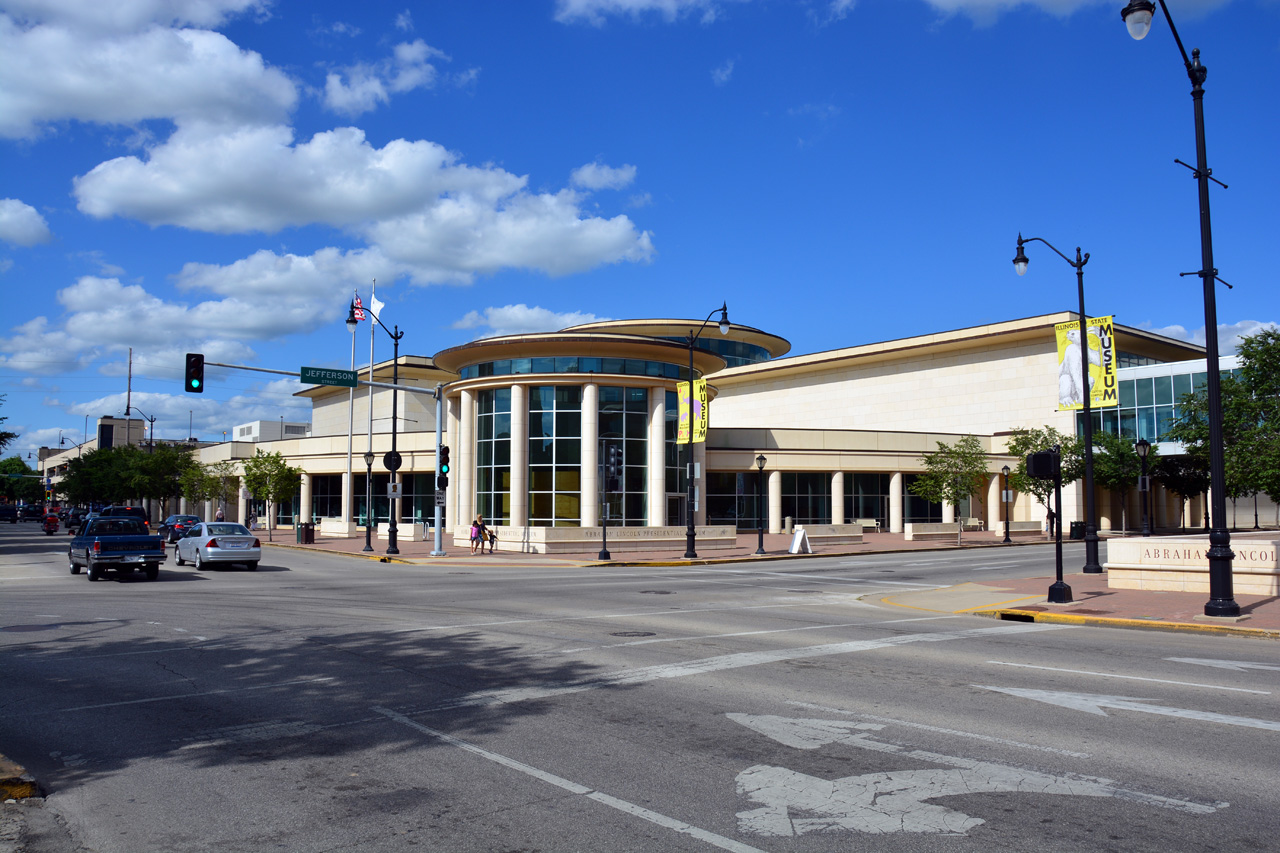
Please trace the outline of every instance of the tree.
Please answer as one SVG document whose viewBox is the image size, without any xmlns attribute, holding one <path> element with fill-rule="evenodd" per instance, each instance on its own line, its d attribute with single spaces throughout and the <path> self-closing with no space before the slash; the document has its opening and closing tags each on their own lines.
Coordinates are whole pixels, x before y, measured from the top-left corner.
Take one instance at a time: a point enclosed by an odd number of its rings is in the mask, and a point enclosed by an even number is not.
<svg viewBox="0 0 1280 853">
<path fill-rule="evenodd" d="M 1152 469 L 1154 475 L 1165 487 L 1179 496 L 1180 500 L 1179 527 L 1184 527 L 1184 515 L 1186 502 L 1192 497 L 1202 494 L 1208 490 L 1210 483 L 1210 478 L 1207 466 L 1203 461 L 1187 455 L 1160 457 Z"/>
<path fill-rule="evenodd" d="M 289 466 L 282 455 L 278 452 L 267 453 L 258 448 L 254 457 L 244 462 L 244 478 L 246 486 L 255 497 L 267 500 L 267 513 L 270 520 L 272 505 L 291 499 L 298 489 L 301 469 Z M 268 520 L 267 527 L 270 541 L 272 526 Z"/>
<path fill-rule="evenodd" d="M 0 430 L 0 453 L 14 440 L 18 437 L 17 433 Z M 2 405 L 8 395 L 0 395 L 0 405 Z M 7 421 L 7 417 L 0 417 L 0 425 Z"/>
<path fill-rule="evenodd" d="M 1280 438 L 1280 420 L 1270 421 L 1266 418 L 1267 401 L 1259 399 L 1243 376 L 1225 375 L 1220 379 L 1221 423 L 1223 450 L 1225 496 L 1234 500 L 1259 490 L 1280 495 L 1280 473 L 1276 469 L 1277 456 L 1274 445 Z M 1208 401 L 1206 390 L 1182 396 L 1179 402 L 1179 416 L 1167 437 L 1184 445 L 1187 454 L 1208 468 L 1209 452 Z M 1264 381 L 1263 388 L 1271 383 Z"/>
<path fill-rule="evenodd" d="M 1097 484 L 1111 491 L 1120 493 L 1121 498 L 1122 530 L 1127 530 L 1126 510 L 1128 490 L 1138 483 L 1143 468 L 1131 438 L 1106 431 L 1094 432 L 1095 451 L 1093 458 L 1094 479 Z M 1159 461 L 1158 453 L 1153 444 L 1148 456 L 1148 467 Z"/>
<path fill-rule="evenodd" d="M 1084 472 L 1083 443 L 1077 438 L 1072 438 L 1047 425 L 1041 428 L 1020 428 L 1013 430 L 1007 445 L 1008 452 L 1018 457 L 1016 467 L 1009 475 L 1010 485 L 1019 491 L 1031 494 L 1048 510 L 1054 490 L 1054 481 L 1030 477 L 1026 472 L 1026 456 L 1032 453 L 1052 450 L 1058 446 L 1061 460 L 1062 485 L 1066 485 L 1082 477 Z"/>
<path fill-rule="evenodd" d="M 987 455 L 977 438 L 972 435 L 965 435 L 951 445 L 941 442 L 937 442 L 938 450 L 921 458 L 927 470 L 918 476 L 910 488 L 911 492 L 932 502 L 946 502 L 958 507 L 965 500 L 980 492 L 985 488 L 988 464 Z M 957 534 L 957 545 L 961 544 L 963 524 L 959 524 Z"/>
<path fill-rule="evenodd" d="M 43 496 L 39 472 L 31 468 L 17 455 L 0 460 L 0 476 L 0 489 L 7 503 L 32 503 L 39 502 Z M 20 475 L 13 478 L 6 475 Z"/>
<path fill-rule="evenodd" d="M 224 511 L 228 502 L 236 495 L 239 488 L 240 478 L 232 462 L 224 460 L 206 464 L 196 463 L 184 470 L 180 482 L 181 493 L 192 503 L 214 500 Z"/>
</svg>

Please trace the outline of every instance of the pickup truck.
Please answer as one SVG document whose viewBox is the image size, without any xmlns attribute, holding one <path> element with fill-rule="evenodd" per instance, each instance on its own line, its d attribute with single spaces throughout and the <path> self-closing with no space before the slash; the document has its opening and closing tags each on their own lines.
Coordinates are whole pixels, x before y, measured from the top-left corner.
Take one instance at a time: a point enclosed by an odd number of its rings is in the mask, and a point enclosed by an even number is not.
<svg viewBox="0 0 1280 853">
<path fill-rule="evenodd" d="M 70 574 L 79 574 L 82 566 L 87 570 L 89 581 L 96 581 L 102 578 L 108 569 L 115 569 L 121 577 L 127 577 L 136 569 L 143 569 L 148 580 L 155 580 L 158 576 L 160 563 L 164 563 L 167 557 L 163 537 L 148 534 L 143 521 L 128 517 L 98 517 L 88 521 L 70 542 L 68 554 Z"/>
</svg>

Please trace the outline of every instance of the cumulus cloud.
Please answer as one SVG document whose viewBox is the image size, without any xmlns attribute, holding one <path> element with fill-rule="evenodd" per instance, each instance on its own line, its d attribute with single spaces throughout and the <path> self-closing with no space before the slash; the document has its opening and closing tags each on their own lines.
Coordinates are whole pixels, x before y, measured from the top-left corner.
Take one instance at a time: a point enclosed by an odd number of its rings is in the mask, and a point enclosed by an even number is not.
<svg viewBox="0 0 1280 853">
<path fill-rule="evenodd" d="M 17 199 L 6 198 L 0 200 L 0 239 L 14 245 L 27 247 L 50 241 L 51 235 L 47 223 L 35 208 Z"/>
<path fill-rule="evenodd" d="M 648 15 L 657 15 L 669 22 L 687 16 L 696 14 L 703 23 L 711 23 L 718 17 L 720 8 L 727 2 L 744 2 L 744 0 L 556 0 L 555 20 L 564 23 L 585 23 L 597 26 L 602 25 L 608 16 L 639 18 Z"/>
<path fill-rule="evenodd" d="M 235 16 L 248 12 L 266 15 L 266 0 L 112 0 L 108 3 L 92 0 L 7 0 L 4 5 L 9 15 L 24 23 L 49 23 L 102 33 L 135 31 L 151 25 L 215 27 Z"/>
<path fill-rule="evenodd" d="M 391 94 L 407 92 L 417 88 L 431 88 L 436 84 L 438 73 L 431 60 L 438 59 L 448 61 L 449 56 L 419 40 L 394 46 L 392 57 L 377 64 L 358 64 L 327 75 L 325 88 L 324 101 L 327 108 L 348 116 L 353 116 L 370 111 L 389 101 Z"/>
<path fill-rule="evenodd" d="M 524 304 L 517 304 L 498 307 L 490 307 L 481 311 L 472 311 L 451 325 L 453 329 L 470 330 L 482 330 L 475 336 L 477 338 L 556 331 L 567 327 L 609 319 L 582 312 L 557 313 L 541 307 L 531 307 Z"/>
<path fill-rule="evenodd" d="M 125 125 L 150 119 L 197 120 L 227 124 L 278 122 L 291 111 L 297 100 L 296 86 L 282 72 L 268 67 L 259 54 L 241 49 L 219 33 L 204 30 L 152 28 L 109 36 L 45 23 L 25 28 L 6 15 L 0 17 L 0 102 L 0 136 L 13 138 L 34 136 L 44 124 L 67 120 Z"/>
<path fill-rule="evenodd" d="M 410 10 L 406 9 L 397 15 L 394 22 L 397 29 L 404 31 L 412 31 L 414 28 L 412 17 Z"/>
<path fill-rule="evenodd" d="M 620 189 L 629 185 L 634 181 L 637 170 L 635 166 L 627 164 L 617 168 L 607 166 L 598 162 L 594 162 L 580 167 L 571 173 L 571 185 L 593 190 L 606 189 Z"/>
<path fill-rule="evenodd" d="M 1270 328 L 1280 328 L 1280 324 L 1273 321 L 1244 320 L 1233 324 L 1218 324 L 1218 343 L 1220 355 L 1236 354 L 1241 339 Z M 1206 342 L 1205 327 L 1189 330 L 1180 325 L 1158 328 L 1149 328 L 1148 330 L 1158 334 L 1203 346 Z"/>
</svg>

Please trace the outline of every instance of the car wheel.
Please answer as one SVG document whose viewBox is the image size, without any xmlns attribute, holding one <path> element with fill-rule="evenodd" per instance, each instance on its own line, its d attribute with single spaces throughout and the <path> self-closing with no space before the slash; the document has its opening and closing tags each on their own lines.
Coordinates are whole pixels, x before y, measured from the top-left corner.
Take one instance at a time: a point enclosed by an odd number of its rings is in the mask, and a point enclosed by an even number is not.
<svg viewBox="0 0 1280 853">
<path fill-rule="evenodd" d="M 249 571 L 257 571 L 258 565 L 258 561 L 252 561 L 247 563 L 246 562 L 246 566 Z"/>
<path fill-rule="evenodd" d="M 185 561 L 176 547 L 174 553 L 175 565 L 180 566 L 185 566 Z"/>
<path fill-rule="evenodd" d="M 68 553 L 68 562 L 70 573 L 74 575 L 79 574 L 81 570 L 79 565 L 75 562 L 74 557 L 70 550 Z"/>
<path fill-rule="evenodd" d="M 103 570 L 93 562 L 91 560 L 87 565 L 87 572 L 89 581 L 95 582 L 101 579 L 103 575 Z"/>
<path fill-rule="evenodd" d="M 159 573 L 159 566 L 155 564 L 147 564 L 145 567 L 145 576 L 148 581 L 153 581 L 157 580 Z"/>
<path fill-rule="evenodd" d="M 194 553 L 193 564 L 197 571 L 202 571 L 206 568 L 198 550 Z"/>
</svg>

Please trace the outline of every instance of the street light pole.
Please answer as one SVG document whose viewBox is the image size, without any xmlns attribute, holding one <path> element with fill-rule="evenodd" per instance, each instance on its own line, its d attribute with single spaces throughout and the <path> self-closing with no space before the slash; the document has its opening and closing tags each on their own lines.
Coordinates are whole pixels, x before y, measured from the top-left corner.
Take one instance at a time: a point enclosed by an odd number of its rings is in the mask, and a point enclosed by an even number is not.
<svg viewBox="0 0 1280 853">
<path fill-rule="evenodd" d="M 727 301 L 720 308 L 711 311 L 696 332 L 690 331 L 687 339 L 689 354 L 688 386 L 689 390 L 689 415 L 688 448 L 686 467 L 687 487 L 687 497 L 686 510 L 687 522 L 685 559 L 697 559 L 695 544 L 696 537 L 694 505 L 693 416 L 694 384 L 694 355 L 695 343 L 716 312 L 720 312 L 719 330 L 722 335 L 728 335 L 730 325 L 727 315 Z"/>
<path fill-rule="evenodd" d="M 375 312 L 367 312 L 391 338 L 393 342 L 393 373 L 391 431 L 391 451 L 384 456 L 384 465 L 390 473 L 390 483 L 393 488 L 397 481 L 397 472 L 401 465 L 401 458 L 397 448 L 398 357 L 398 346 L 405 333 L 396 326 L 394 331 L 386 327 Z M 398 554 L 397 498 L 389 497 L 390 513 L 388 531 L 388 547 L 386 553 L 390 555 Z"/>
<path fill-rule="evenodd" d="M 755 555 L 763 555 L 766 553 L 763 547 L 763 470 L 767 462 L 766 458 L 763 454 L 759 454 L 755 460 L 758 471 L 757 480 L 757 515 L 758 537 L 758 545 Z"/>
<path fill-rule="evenodd" d="M 1135 443 L 1134 448 L 1140 460 L 1141 466 L 1141 476 L 1139 486 L 1142 502 L 1141 508 L 1142 512 L 1142 536 L 1149 537 L 1150 533 L 1148 500 L 1149 490 L 1149 482 L 1147 476 L 1147 459 L 1152 444 L 1145 438 L 1141 438 Z"/>
<path fill-rule="evenodd" d="M 367 467 L 366 486 L 365 538 L 366 538 L 365 546 L 362 550 L 369 553 L 374 550 L 371 544 L 371 528 L 373 523 L 371 481 L 372 475 L 372 466 L 375 459 L 375 453 L 370 449 L 365 452 L 363 457 Z"/>
<path fill-rule="evenodd" d="M 1075 268 L 1077 277 L 1079 310 L 1079 342 L 1081 359 L 1082 387 L 1081 391 L 1084 429 L 1084 449 L 1085 545 L 1086 557 L 1082 572 L 1090 574 L 1100 574 L 1103 570 L 1100 565 L 1095 510 L 1091 389 L 1088 352 L 1088 325 L 1084 299 L 1083 268 L 1090 258 L 1088 253 L 1082 254 L 1078 246 L 1074 262 L 1046 240 L 1036 237 L 1024 239 L 1019 233 L 1017 244 L 1017 251 L 1013 262 L 1018 275 L 1025 274 L 1029 262 L 1023 250 L 1024 244 L 1036 241 L 1043 243 Z M 1059 503 L 1057 522 L 1060 528 L 1063 523 L 1062 508 Z"/>
<path fill-rule="evenodd" d="M 1010 532 L 1009 503 L 1009 477 L 1011 470 L 1009 466 L 1005 465 L 1002 469 L 1003 477 L 1002 502 L 1004 505 L 1004 537 L 1001 544 L 1011 544 Z"/>
<path fill-rule="evenodd" d="M 1240 608 L 1233 596 L 1232 565 L 1234 554 L 1230 547 L 1230 534 L 1226 523 L 1225 492 L 1225 472 L 1220 385 L 1220 374 L 1215 284 L 1217 273 L 1213 260 L 1209 188 L 1212 173 L 1207 164 L 1203 106 L 1203 84 L 1207 76 L 1207 69 L 1200 61 L 1200 49 L 1194 49 L 1189 60 L 1164 0 L 1158 0 L 1176 42 L 1192 85 L 1197 164 L 1194 173 L 1197 180 L 1201 239 L 1201 268 L 1196 274 L 1202 278 L 1205 321 L 1211 513 L 1208 551 L 1210 598 L 1204 607 L 1204 616 L 1233 618 L 1240 615 Z M 1120 12 L 1130 34 L 1136 41 L 1144 38 L 1149 31 L 1155 7 L 1149 0 L 1133 0 Z"/>
</svg>

